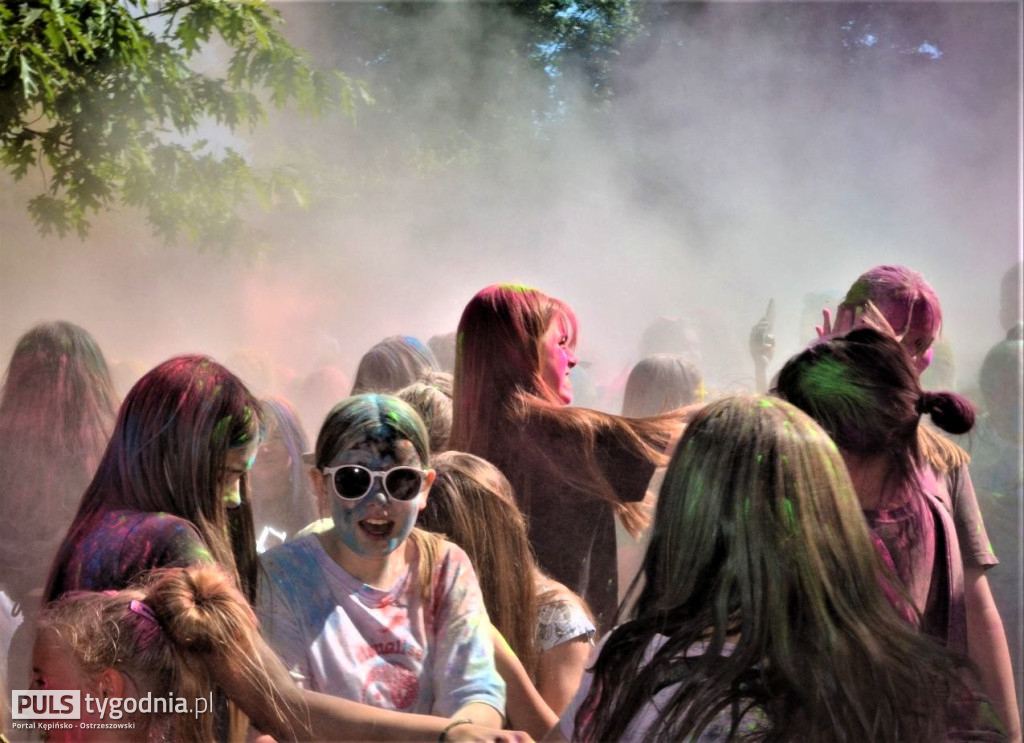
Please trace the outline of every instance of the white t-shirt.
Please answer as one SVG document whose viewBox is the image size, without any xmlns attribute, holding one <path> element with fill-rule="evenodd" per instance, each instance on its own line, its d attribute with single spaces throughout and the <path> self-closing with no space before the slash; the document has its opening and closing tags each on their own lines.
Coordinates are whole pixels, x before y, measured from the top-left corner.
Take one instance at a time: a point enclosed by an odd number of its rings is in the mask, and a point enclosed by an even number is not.
<svg viewBox="0 0 1024 743">
<path fill-rule="evenodd" d="M 418 553 L 397 583 L 388 591 L 366 585 L 346 572 L 326 553 L 315 534 L 273 548 L 260 556 L 261 570 L 257 609 L 263 635 L 301 685 L 312 690 L 387 709 L 448 717 L 472 701 L 488 704 L 504 714 L 505 685 L 495 669 L 490 627 L 477 580 L 468 556 L 457 546 L 444 541 L 438 552 L 430 602 L 424 604 L 418 578 Z"/>
</svg>

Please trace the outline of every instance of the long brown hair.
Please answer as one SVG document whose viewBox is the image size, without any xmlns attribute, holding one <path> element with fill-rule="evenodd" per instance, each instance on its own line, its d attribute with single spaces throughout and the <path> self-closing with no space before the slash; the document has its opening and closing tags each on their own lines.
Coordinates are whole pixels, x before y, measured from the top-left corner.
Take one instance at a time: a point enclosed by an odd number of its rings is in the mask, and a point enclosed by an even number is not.
<svg viewBox="0 0 1024 743">
<path fill-rule="evenodd" d="M 437 474 L 424 510 L 419 515 L 418 526 L 442 534 L 465 550 L 474 565 L 490 620 L 507 641 L 531 677 L 535 677 L 539 655 L 537 644 L 537 626 L 538 604 L 535 577 L 539 572 L 527 536 L 526 521 L 515 502 L 511 485 L 496 467 L 477 456 L 457 451 L 448 451 L 434 458 L 434 467 Z"/>
<path fill-rule="evenodd" d="M 659 496 L 650 545 L 633 591 L 641 589 L 630 620 L 611 633 L 596 663 L 593 684 L 576 717 L 578 740 L 620 740 L 636 712 L 664 688 L 672 690 L 647 735 L 652 740 L 694 740 L 720 715 L 732 709 L 757 710 L 767 724 L 753 733 L 735 727 L 742 715 L 736 715 L 728 740 L 848 740 L 941 741 L 950 723 L 950 701 L 961 689 L 956 672 L 959 664 L 936 643 L 919 634 L 898 615 L 883 593 L 879 578 L 890 575 L 871 540 L 842 459 L 826 433 L 809 416 L 784 401 L 760 396 L 723 399 L 707 406 L 690 422 L 672 457 Z M 686 650 L 706 641 L 703 655 L 685 659 Z M 667 638 L 648 660 L 650 643 L 658 634 Z M 733 650 L 725 650 L 728 636 L 736 636 Z"/>
<path fill-rule="evenodd" d="M 648 417 L 703 401 L 703 379 L 698 369 L 693 364 L 674 354 L 659 353 L 646 357 L 635 364 L 627 379 L 622 407 L 622 415 L 629 417 Z"/>
<path fill-rule="evenodd" d="M 4 514 L 0 531 L 0 587 L 20 603 L 31 589 L 41 589 L 46 577 L 46 570 L 78 506 L 79 498 L 96 471 L 114 424 L 118 403 L 104 355 L 94 338 L 84 329 L 69 322 L 52 322 L 34 326 L 17 341 L 0 390 L 0 510 Z"/>
<path fill-rule="evenodd" d="M 108 446 L 54 562 L 46 592 L 46 601 L 57 598 L 60 569 L 68 562 L 81 534 L 89 530 L 95 518 L 115 509 L 168 513 L 194 523 L 217 564 L 238 580 L 239 586 L 251 601 L 256 593 L 256 556 L 251 504 L 249 499 L 248 474 L 241 475 L 242 505 L 233 509 L 224 508 L 219 487 L 229 450 L 258 440 L 263 433 L 259 403 L 239 378 L 207 356 L 187 355 L 168 359 L 141 378 L 126 396 Z"/>
<path fill-rule="evenodd" d="M 565 303 L 533 288 L 514 285 L 492 285 L 478 292 L 464 309 L 457 332 L 453 425 L 450 446 L 482 457 L 498 466 L 515 483 L 515 469 L 545 467 L 555 483 L 602 498 L 613 506 L 629 531 L 636 536 L 647 522 L 646 507 L 640 503 L 623 504 L 600 467 L 598 439 L 631 452 L 639 460 L 660 463 L 663 449 L 680 421 L 672 418 L 627 419 L 587 409 L 566 407 L 541 376 L 543 335 L 558 316 L 565 320 L 569 346 L 574 348 L 577 326 L 575 315 Z M 523 425 L 533 425 L 553 434 L 541 437 L 518 437 Z M 544 451 L 542 440 L 564 440 L 563 451 Z M 514 454 L 509 450 L 512 440 L 517 443 Z"/>
<path fill-rule="evenodd" d="M 409 336 L 392 336 L 382 340 L 365 353 L 359 363 L 350 395 L 369 393 L 392 393 L 441 370 L 430 348 L 417 339 Z"/>
</svg>

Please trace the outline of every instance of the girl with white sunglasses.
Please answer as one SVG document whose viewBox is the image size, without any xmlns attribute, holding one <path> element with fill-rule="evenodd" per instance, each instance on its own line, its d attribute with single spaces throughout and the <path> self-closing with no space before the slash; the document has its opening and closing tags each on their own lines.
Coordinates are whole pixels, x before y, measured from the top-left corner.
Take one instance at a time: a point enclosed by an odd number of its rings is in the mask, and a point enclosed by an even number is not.
<svg viewBox="0 0 1024 743">
<path fill-rule="evenodd" d="M 327 502 L 334 520 L 328 528 L 276 547 L 263 554 L 258 609 L 265 637 L 302 687 L 387 709 L 449 717 L 451 730 L 468 723 L 500 728 L 505 704 L 505 686 L 495 669 L 489 624 L 477 580 L 468 557 L 459 547 L 413 527 L 435 476 L 429 465 L 428 437 L 421 421 L 409 406 L 393 396 L 372 394 L 349 397 L 329 413 L 317 439 L 311 476 L 317 497 Z"/>
</svg>

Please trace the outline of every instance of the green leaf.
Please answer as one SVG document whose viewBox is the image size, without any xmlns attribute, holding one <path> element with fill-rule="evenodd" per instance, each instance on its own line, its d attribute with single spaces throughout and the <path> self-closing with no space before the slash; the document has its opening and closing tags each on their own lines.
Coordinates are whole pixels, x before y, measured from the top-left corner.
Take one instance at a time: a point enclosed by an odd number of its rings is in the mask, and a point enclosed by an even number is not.
<svg viewBox="0 0 1024 743">
<path fill-rule="evenodd" d="M 30 99 L 36 93 L 38 89 L 34 79 L 34 70 L 27 59 L 24 53 L 19 54 L 19 74 L 25 99 Z"/>
<path fill-rule="evenodd" d="M 40 7 L 29 11 L 23 19 L 21 24 L 23 28 L 27 28 L 36 22 L 41 16 L 44 11 Z"/>
</svg>

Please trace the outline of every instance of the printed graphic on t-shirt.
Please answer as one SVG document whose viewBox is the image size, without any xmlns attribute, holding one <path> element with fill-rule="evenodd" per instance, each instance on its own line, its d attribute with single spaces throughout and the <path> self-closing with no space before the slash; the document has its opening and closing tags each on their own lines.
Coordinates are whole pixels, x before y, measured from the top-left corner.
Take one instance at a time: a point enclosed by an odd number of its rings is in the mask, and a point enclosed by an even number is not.
<svg viewBox="0 0 1024 743">
<path fill-rule="evenodd" d="M 382 660 L 371 668 L 364 683 L 362 702 L 375 707 L 390 708 L 401 711 L 410 708 L 415 702 L 419 693 L 419 679 L 414 671 L 395 662 Z"/>
</svg>

